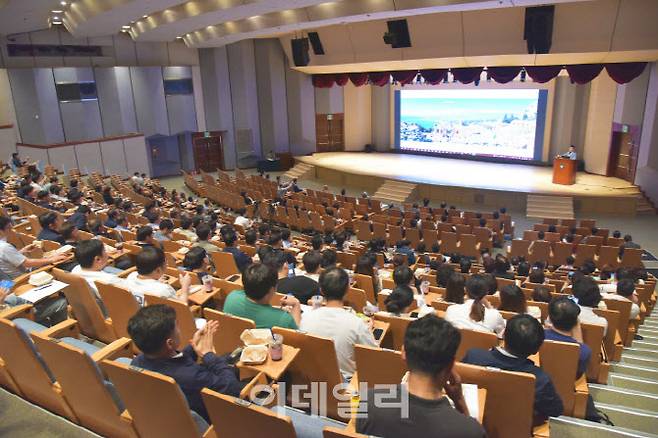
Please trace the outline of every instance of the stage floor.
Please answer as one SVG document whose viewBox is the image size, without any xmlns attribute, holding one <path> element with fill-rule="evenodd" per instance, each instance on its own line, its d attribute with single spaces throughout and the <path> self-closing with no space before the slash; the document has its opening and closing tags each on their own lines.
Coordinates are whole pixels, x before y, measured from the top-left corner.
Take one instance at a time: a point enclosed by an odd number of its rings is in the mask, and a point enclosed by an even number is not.
<svg viewBox="0 0 658 438">
<path fill-rule="evenodd" d="M 570 186 L 552 184 L 552 167 L 517 164 L 506 164 L 392 153 L 333 152 L 329 153 L 317 153 L 310 156 L 296 157 L 296 160 L 319 167 L 354 175 L 371 176 L 420 184 L 534 194 L 582 197 L 623 197 L 634 196 L 640 192 L 637 186 L 619 178 L 596 175 L 581 172 L 577 174 L 576 184 Z"/>
</svg>

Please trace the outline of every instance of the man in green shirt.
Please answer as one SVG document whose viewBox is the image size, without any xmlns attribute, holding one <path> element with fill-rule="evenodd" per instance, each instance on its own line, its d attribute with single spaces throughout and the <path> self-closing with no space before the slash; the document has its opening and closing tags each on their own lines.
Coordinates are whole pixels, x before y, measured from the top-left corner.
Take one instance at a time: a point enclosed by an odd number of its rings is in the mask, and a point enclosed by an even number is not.
<svg viewBox="0 0 658 438">
<path fill-rule="evenodd" d="M 226 299 L 223 311 L 228 314 L 253 320 L 258 328 L 270 328 L 275 326 L 284 328 L 297 329 L 301 319 L 301 310 L 299 301 L 292 295 L 284 297 L 281 302 L 283 309 L 275 308 L 269 304 L 275 293 L 278 279 L 277 272 L 266 264 L 253 264 L 246 268 L 242 275 L 244 290 L 231 292 Z"/>
</svg>

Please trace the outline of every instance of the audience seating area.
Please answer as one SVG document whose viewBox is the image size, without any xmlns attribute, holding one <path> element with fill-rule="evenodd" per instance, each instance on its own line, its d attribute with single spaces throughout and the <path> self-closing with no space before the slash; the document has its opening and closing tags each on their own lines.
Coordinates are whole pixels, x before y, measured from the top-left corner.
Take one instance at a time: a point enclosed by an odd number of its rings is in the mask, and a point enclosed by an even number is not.
<svg viewBox="0 0 658 438">
<path fill-rule="evenodd" d="M 366 197 L 360 198 L 307 189 L 281 191 L 277 181 L 236 171 L 234 176 L 218 170 L 217 177 L 201 171 L 201 180 L 184 172 L 184 184 L 198 199 L 176 198 L 155 179 L 139 183 L 116 176 L 82 175 L 74 168 L 65 176 L 50 168 L 45 173 L 59 177 L 61 183 L 75 181 L 92 211 L 87 220 L 107 223 L 109 209 L 98 189 L 109 185 L 114 196 L 130 202 L 126 229 L 103 229 L 100 237 L 115 268 L 125 262 L 132 265 L 143 247 L 137 236 L 138 227 L 150 224 L 140 211 L 157 200 L 161 219 L 170 218 L 175 228 L 172 239 L 161 242 L 169 265 L 161 281 L 181 290 L 180 274 L 190 239 L 179 232 L 185 213 L 216 214 L 217 235 L 223 224 L 232 224 L 238 233 L 237 248 L 256 259 L 259 247 L 267 244 L 261 233 L 254 245 L 244 241 L 248 228 L 234 222 L 238 215 L 254 222 L 253 229 L 264 224 L 295 230 L 285 251 L 301 263 L 301 256 L 312 249 L 312 236 L 324 236 L 323 248 L 336 250 L 337 265 L 354 273 L 344 304 L 360 314 L 369 302 L 377 306 L 373 326 L 382 330 L 377 347 L 357 345 L 355 351 L 356 374 L 339 394 L 322 393 L 325 410 L 320 430 L 324 437 L 357 437 L 354 421 L 340 413 L 358 397 L 358 384 L 399 384 L 407 369 L 401 353 L 406 329 L 421 306 L 432 306 L 434 314 L 443 317 L 451 303 L 445 300 L 446 287 L 437 283 L 438 266 L 445 265 L 467 278 L 487 270 L 486 258 L 507 256 L 512 263 L 507 277 L 497 277 L 497 294 L 486 297 L 492 308 L 501 307 L 500 292 L 506 285 L 519 285 L 529 306 L 538 307 L 542 324 L 548 320 L 548 302 L 533 300 L 537 287 L 547 288 L 552 298 L 572 296 L 571 274 L 585 265 L 594 263 L 597 277 L 620 268 L 642 269 L 642 249 L 624 247 L 624 241 L 590 220 L 546 220 L 517 237 L 513 218 L 505 212 L 482 212 L 409 204 L 390 206 Z M 238 363 L 241 380 L 249 382 L 238 399 L 204 388 L 202 398 L 209 415 L 209 424 L 190 408 L 173 378 L 128 365 L 138 351 L 127 330 L 128 320 L 141 308 L 130 290 L 97 280 L 98 298 L 85 278 L 70 272 L 75 259 L 69 251 L 66 261 L 46 265 L 13 279 L 16 296 L 31 289 L 28 281 L 34 272 L 46 272 L 67 285 L 59 294 L 66 299 L 68 319 L 48 327 L 35 323 L 35 305 L 23 304 L 0 310 L 0 387 L 100 435 L 111 437 L 201 436 L 210 437 L 271 436 L 279 438 L 308 436 L 302 426 L 309 418 L 302 405 L 274 408 L 272 400 L 261 406 L 248 400 L 256 385 L 265 385 L 285 403 L 291 396 L 284 392 L 287 385 L 325 383 L 329 389 L 343 383 L 333 340 L 277 326 L 271 332 L 284 336 L 284 360 L 255 367 Z M 534 375 L 459 363 L 469 348 L 491 349 L 503 343 L 494 333 L 463 329 L 455 367 L 463 382 L 477 385 L 483 395 L 479 418 L 490 438 L 565 436 L 554 430 L 604 430 L 613 437 L 617 428 L 585 421 L 589 396 L 597 405 L 611 384 L 618 390 L 638 388 L 621 384 L 623 366 L 636 366 L 624 359 L 634 357 L 655 378 L 658 324 L 654 311 L 656 280 L 651 274 L 635 286 L 641 312 L 631 319 L 631 302 L 604 298 L 606 307 L 593 310 L 608 322 L 606 333 L 601 325 L 581 323 L 583 339 L 593 353 L 586 372 L 578 378 L 579 345 L 546 340 L 532 360 L 550 376 L 564 405 L 564 416 L 533 428 Z M 212 289 L 191 294 L 188 302 L 146 294 L 145 305 L 164 304 L 174 308 L 183 346 L 193 339 L 200 319 L 220 322 L 214 345 L 217 355 L 228 354 L 243 344 L 239 335 L 257 325 L 251 320 L 222 312 L 228 295 L 243 288 L 240 269 L 218 235 L 207 241 L 218 250 L 210 253 Z M 53 211 L 65 222 L 79 206 L 67 200 L 55 203 L 62 211 L 52 210 L 8 192 L 3 200 L 5 207 L 15 206 L 12 244 L 20 250 L 39 240 L 40 216 Z M 412 252 L 416 262 L 409 264 L 419 283 L 428 281 L 428 293 L 399 315 L 387 312 L 386 301 L 395 285 L 391 275 L 403 247 Z M 371 275 L 353 272 L 360 258 L 373 248 L 372 241 L 379 241 L 378 270 Z M 516 271 L 521 260 L 540 267 L 546 282 L 537 285 Z M 45 239 L 29 256 L 41 259 L 64 245 Z M 97 238 L 91 231 L 77 230 L 77 241 Z M 117 277 L 125 278 L 136 269 L 127 266 Z M 471 260 L 467 272 L 463 272 L 459 258 Z M 517 314 L 501 309 L 501 314 L 507 321 Z M 277 294 L 271 303 L 278 306 L 285 295 Z M 201 281 L 194 275 L 192 288 L 202 288 Z M 597 278 L 599 285 L 610 284 L 608 279 Z"/>
</svg>

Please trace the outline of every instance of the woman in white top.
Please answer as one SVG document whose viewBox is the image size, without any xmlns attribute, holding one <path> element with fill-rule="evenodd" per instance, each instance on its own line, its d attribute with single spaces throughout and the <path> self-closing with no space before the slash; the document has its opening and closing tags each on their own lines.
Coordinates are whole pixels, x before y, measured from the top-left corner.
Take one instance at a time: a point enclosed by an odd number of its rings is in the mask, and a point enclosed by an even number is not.
<svg viewBox="0 0 658 438">
<path fill-rule="evenodd" d="M 445 319 L 450 322 L 458 329 L 468 329 L 495 333 L 498 337 L 502 337 L 505 327 L 505 321 L 499 312 L 490 305 L 486 299 L 489 285 L 486 276 L 482 274 L 475 274 L 466 281 L 466 289 L 469 299 L 462 304 L 456 304 L 448 307 L 446 311 Z"/>
<path fill-rule="evenodd" d="M 599 307 L 602 298 L 598 284 L 590 276 L 586 276 L 574 281 L 573 288 L 573 294 L 576 299 L 581 310 L 579 317 L 579 321 L 582 323 L 586 323 L 600 325 L 604 326 L 604 336 L 606 333 L 608 324 L 606 319 L 594 313 L 594 309 Z"/>
</svg>

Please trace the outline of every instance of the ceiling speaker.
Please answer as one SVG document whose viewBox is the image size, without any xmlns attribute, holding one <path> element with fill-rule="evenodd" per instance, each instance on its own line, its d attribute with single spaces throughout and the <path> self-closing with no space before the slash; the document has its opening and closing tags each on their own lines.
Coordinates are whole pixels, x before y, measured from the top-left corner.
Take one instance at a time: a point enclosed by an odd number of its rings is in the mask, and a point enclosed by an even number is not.
<svg viewBox="0 0 658 438">
<path fill-rule="evenodd" d="M 309 38 L 297 38 L 291 40 L 291 44 L 293 59 L 295 66 L 299 67 L 303 67 L 308 65 L 310 61 L 309 52 Z"/>
<path fill-rule="evenodd" d="M 555 5 L 550 6 L 528 7 L 525 10 L 524 37 L 526 41 L 529 54 L 546 54 L 550 52 L 552 41 L 552 36 Z"/>
<path fill-rule="evenodd" d="M 400 48 L 411 47 L 411 42 L 406 18 L 399 20 L 387 21 L 388 32 L 384 33 L 383 39 L 385 43 L 392 46 L 392 48 Z"/>
<path fill-rule="evenodd" d="M 323 46 L 318 33 L 316 32 L 309 32 L 308 34 L 308 38 L 310 42 L 313 52 L 316 55 L 324 55 L 325 53 Z"/>
</svg>

